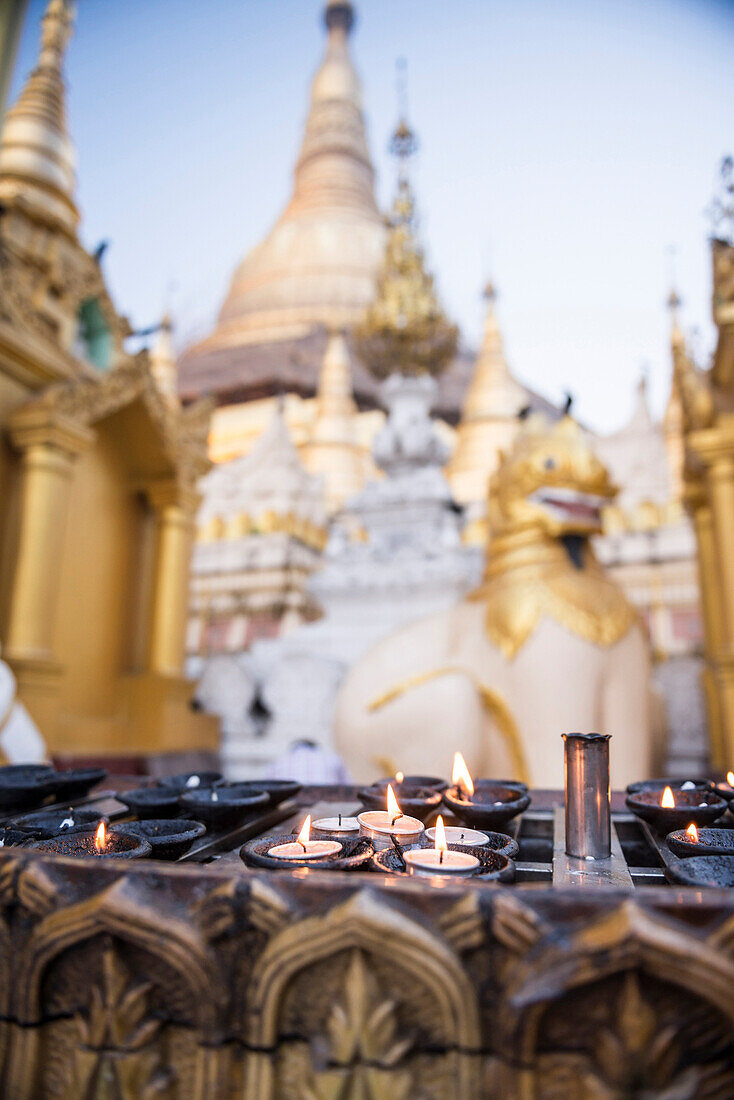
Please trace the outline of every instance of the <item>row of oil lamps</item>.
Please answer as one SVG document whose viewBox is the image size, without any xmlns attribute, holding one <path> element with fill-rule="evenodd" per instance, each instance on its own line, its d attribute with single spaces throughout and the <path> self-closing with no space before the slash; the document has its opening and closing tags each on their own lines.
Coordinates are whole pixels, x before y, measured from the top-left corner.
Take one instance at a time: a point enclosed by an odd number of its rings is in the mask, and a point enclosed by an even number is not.
<svg viewBox="0 0 734 1100">
<path fill-rule="evenodd" d="M 481 848 L 489 842 L 489 836 L 482 831 L 465 826 L 445 825 L 442 815 L 438 815 L 434 828 L 426 829 L 421 819 L 402 811 L 395 790 L 404 790 L 408 802 L 431 809 L 442 801 L 459 817 L 495 826 L 504 823 L 527 807 L 530 799 L 523 784 L 506 785 L 507 781 L 496 782 L 483 789 L 481 798 L 475 798 L 475 786 L 462 754 L 457 752 L 454 758 L 451 788 L 426 777 L 406 777 L 398 771 L 393 782 L 380 782 L 360 793 L 362 800 L 374 804 L 384 789 L 385 809 L 366 809 L 356 817 L 339 815 L 314 821 L 308 815 L 295 841 L 275 845 L 266 851 L 271 860 L 316 861 L 337 857 L 343 852 L 342 841 L 367 837 L 377 852 L 398 844 L 409 874 L 473 876 L 480 868 L 480 859 L 466 850 L 454 850 L 450 845 L 459 845 L 463 848 Z M 423 846 L 424 834 L 433 846 Z"/>
</svg>

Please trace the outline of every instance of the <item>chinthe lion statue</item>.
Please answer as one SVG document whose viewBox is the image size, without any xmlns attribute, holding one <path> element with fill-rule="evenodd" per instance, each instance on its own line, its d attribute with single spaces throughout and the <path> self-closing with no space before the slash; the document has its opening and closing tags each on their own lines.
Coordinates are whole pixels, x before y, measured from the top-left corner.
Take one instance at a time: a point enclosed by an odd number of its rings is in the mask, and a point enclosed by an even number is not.
<svg viewBox="0 0 734 1100">
<path fill-rule="evenodd" d="M 520 778 L 540 788 L 563 786 L 562 732 L 611 732 L 612 783 L 616 788 L 651 773 L 651 717 L 648 642 L 634 609 L 595 559 L 589 537 L 601 531 L 601 511 L 617 492 L 574 419 L 567 415 L 553 424 L 538 415 L 525 420 L 510 455 L 503 455 L 489 488 L 489 540 L 483 585 L 451 609 L 415 622 L 379 643 L 350 670 L 337 697 L 335 724 L 336 745 L 351 773 L 365 780 L 396 770 L 448 776 L 454 751 L 460 749 L 476 775 Z"/>
</svg>

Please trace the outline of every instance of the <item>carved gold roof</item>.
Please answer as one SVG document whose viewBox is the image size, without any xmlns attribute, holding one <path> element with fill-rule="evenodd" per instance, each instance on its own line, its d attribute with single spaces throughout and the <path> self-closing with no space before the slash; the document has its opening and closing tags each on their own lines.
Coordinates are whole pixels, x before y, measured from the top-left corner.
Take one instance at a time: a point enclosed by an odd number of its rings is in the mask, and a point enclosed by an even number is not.
<svg viewBox="0 0 734 1100">
<path fill-rule="evenodd" d="M 341 326 L 355 321 L 374 294 L 375 276 L 383 250 L 384 228 L 374 197 L 374 174 L 367 145 L 360 83 L 350 57 L 348 39 L 354 16 L 352 4 L 340 0 L 327 6 L 325 16 L 328 35 L 325 57 L 313 80 L 309 112 L 295 172 L 292 198 L 268 236 L 244 259 L 235 272 L 214 333 L 199 346 L 207 348 L 291 338 L 306 333 L 315 325 Z"/>
<path fill-rule="evenodd" d="M 25 204 L 46 215 L 50 220 L 73 235 L 80 217 L 74 201 L 75 179 L 75 158 L 73 146 L 66 127 L 65 112 L 65 92 L 62 68 L 65 49 L 71 33 L 72 12 L 67 0 L 50 0 L 43 19 L 41 48 L 38 64 L 29 78 L 17 102 L 7 113 L 0 142 L 0 201 L 11 203 L 21 197 Z"/>
</svg>

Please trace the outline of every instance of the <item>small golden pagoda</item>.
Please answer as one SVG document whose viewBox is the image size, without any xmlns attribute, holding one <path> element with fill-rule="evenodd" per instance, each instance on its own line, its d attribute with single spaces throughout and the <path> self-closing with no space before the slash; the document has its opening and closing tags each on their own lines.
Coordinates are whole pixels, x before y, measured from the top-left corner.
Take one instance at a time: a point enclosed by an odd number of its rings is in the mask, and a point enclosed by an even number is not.
<svg viewBox="0 0 734 1100">
<path fill-rule="evenodd" d="M 711 368 L 704 372 L 696 369 L 677 324 L 673 325 L 675 381 L 681 398 L 685 446 L 685 501 L 694 523 L 698 548 L 705 640 L 705 667 L 704 678 L 714 765 L 726 770 L 734 768 L 734 162 L 728 157 L 722 168 L 722 193 L 715 205 L 716 235 L 711 244 L 713 268 L 713 315 L 719 334 Z"/>
<path fill-rule="evenodd" d="M 335 511 L 351 496 L 355 495 L 363 486 L 367 477 L 374 469 L 368 450 L 358 439 L 357 407 L 353 397 L 351 366 L 346 335 L 343 330 L 334 330 L 330 335 L 320 374 L 315 406 L 315 414 L 306 443 L 300 450 L 300 456 L 306 468 L 313 474 L 321 474 L 324 479 L 327 504 L 330 511 Z"/>
<path fill-rule="evenodd" d="M 472 378 L 464 400 L 461 419 L 456 434 L 456 445 L 446 472 L 456 499 L 470 509 L 469 524 L 465 534 L 466 539 L 479 545 L 486 541 L 486 501 L 489 479 L 498 467 L 500 450 L 507 451 L 511 446 L 521 425 L 517 415 L 530 401 L 530 394 L 513 376 L 506 361 L 501 333 L 495 309 L 496 295 L 495 287 L 490 281 L 483 292 L 487 305 L 483 342 L 477 358 Z"/>
<path fill-rule="evenodd" d="M 41 55 L 19 98 L 6 117 L 0 147 L 0 425 L 4 438 L 0 454 L 0 637 L 3 655 L 17 676 L 20 695 L 54 753 L 123 754 L 216 747 L 217 725 L 189 709 L 191 686 L 183 675 L 189 560 L 198 495 L 194 486 L 208 465 L 206 451 L 210 407 L 201 403 L 186 410 L 156 383 L 146 351 L 132 357 L 123 348 L 131 329 L 110 300 L 97 255 L 90 255 L 79 242 L 73 146 L 66 127 L 62 62 L 73 19 L 68 0 L 50 0 L 43 19 Z"/>
</svg>

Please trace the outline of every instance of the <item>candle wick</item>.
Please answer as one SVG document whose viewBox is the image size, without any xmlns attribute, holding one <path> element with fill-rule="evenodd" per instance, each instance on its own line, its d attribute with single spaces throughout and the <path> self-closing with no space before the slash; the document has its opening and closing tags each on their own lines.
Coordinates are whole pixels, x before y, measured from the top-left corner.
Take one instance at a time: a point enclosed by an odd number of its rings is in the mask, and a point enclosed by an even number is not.
<svg viewBox="0 0 734 1100">
<path fill-rule="evenodd" d="M 307 852 L 307 848 L 306 843 L 305 843 L 299 839 L 298 839 L 297 843 L 301 846 L 305 854 Z"/>
<path fill-rule="evenodd" d="M 400 818 L 404 816 L 405 815 L 401 812 L 391 819 L 391 827 L 394 826 L 395 822 Z"/>
<path fill-rule="evenodd" d="M 443 857 L 444 853 L 443 849 L 440 849 L 439 865 L 440 863 L 441 865 L 443 861 Z"/>
<path fill-rule="evenodd" d="M 340 812 L 338 815 L 338 823 L 340 827 L 342 823 L 342 816 Z"/>
</svg>

